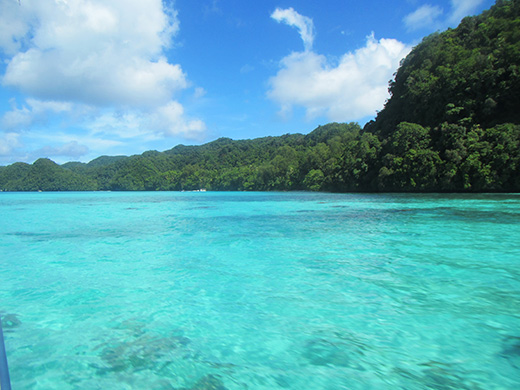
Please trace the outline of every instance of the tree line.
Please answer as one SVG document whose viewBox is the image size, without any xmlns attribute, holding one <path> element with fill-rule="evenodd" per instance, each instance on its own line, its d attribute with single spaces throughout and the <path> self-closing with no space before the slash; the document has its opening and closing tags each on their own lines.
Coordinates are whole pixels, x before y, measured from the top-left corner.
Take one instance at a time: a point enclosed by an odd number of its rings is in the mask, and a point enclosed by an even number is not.
<svg viewBox="0 0 520 390">
<path fill-rule="evenodd" d="M 352 191 L 461 192 L 503 191 L 518 192 L 520 187 L 520 0 L 498 0 L 494 6 L 480 15 L 463 19 L 457 28 L 428 36 L 404 59 L 389 86 L 390 98 L 375 119 L 362 128 L 356 123 L 332 123 L 319 127 L 307 135 L 295 134 L 246 140 L 221 139 L 199 146 L 178 146 L 164 152 L 150 151 L 134 156 L 102 156 L 88 163 L 73 162 L 59 165 L 47 159 L 40 159 L 32 164 L 18 163 L 0 168 L 0 191 L 112 190 L 235 190 L 280 191 L 303 190 L 348 192 Z"/>
</svg>

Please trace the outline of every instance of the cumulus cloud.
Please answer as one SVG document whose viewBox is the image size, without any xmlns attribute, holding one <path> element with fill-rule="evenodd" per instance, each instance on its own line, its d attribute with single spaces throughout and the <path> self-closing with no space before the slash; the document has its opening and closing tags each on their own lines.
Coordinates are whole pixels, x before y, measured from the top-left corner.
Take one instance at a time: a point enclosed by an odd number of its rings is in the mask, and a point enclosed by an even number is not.
<svg viewBox="0 0 520 390">
<path fill-rule="evenodd" d="M 179 65 L 171 65 L 163 58 L 153 62 L 138 58 L 132 58 L 126 62 L 114 52 L 97 53 L 86 59 L 80 64 L 74 56 L 67 53 L 54 53 L 31 49 L 26 52 L 18 54 L 10 61 L 3 81 L 4 85 L 16 87 L 25 93 L 45 100 L 49 99 L 76 102 L 102 106 L 111 105 L 135 107 L 150 107 L 167 100 L 171 97 L 172 93 L 186 87 L 187 83 L 185 76 Z"/>
<path fill-rule="evenodd" d="M 199 140 L 203 138 L 206 130 L 206 126 L 204 122 L 200 120 L 191 118 L 186 115 L 184 111 L 184 107 L 178 102 L 172 101 L 149 112 L 120 112 L 108 111 L 99 115 L 92 121 L 85 126 L 89 128 L 91 134 L 97 136 L 102 136 L 106 134 L 115 135 L 121 139 L 140 139 L 144 141 L 151 141 L 159 139 L 161 137 L 182 137 L 182 138 Z"/>
<path fill-rule="evenodd" d="M 8 55 L 14 55 L 19 51 L 22 45 L 24 38 L 29 33 L 29 15 L 21 10 L 17 1 L 2 1 L 0 4 L 0 52 L 3 52 Z"/>
<path fill-rule="evenodd" d="M 150 116 L 150 123 L 152 127 L 162 132 L 167 136 L 183 136 L 183 137 L 197 140 L 201 139 L 205 132 L 206 127 L 203 121 L 196 119 L 190 119 L 185 116 L 184 109 L 182 105 L 176 102 L 171 102 L 159 108 Z"/>
<path fill-rule="evenodd" d="M 324 114 L 329 120 L 338 121 L 351 121 L 375 114 L 376 110 L 381 109 L 388 96 L 388 82 L 397 68 L 401 59 L 410 51 L 410 47 L 394 39 L 381 39 L 377 41 L 373 34 L 367 38 L 365 46 L 353 52 L 346 53 L 336 65 L 324 56 L 310 51 L 293 53 L 282 59 L 281 68 L 277 74 L 269 80 L 270 89 L 267 96 L 281 105 L 281 114 L 289 115 L 293 106 L 305 107 L 308 119 Z"/>
<path fill-rule="evenodd" d="M 16 130 L 25 128 L 33 123 L 34 118 L 32 112 L 26 105 L 20 108 L 14 106 L 11 111 L 6 112 L 3 116 L 1 120 L 1 128 L 11 130 Z"/>
<path fill-rule="evenodd" d="M 92 136 L 99 137 L 115 136 L 124 141 L 133 138 L 139 138 L 145 141 L 152 139 L 156 139 L 158 135 L 149 130 L 143 129 L 142 124 L 142 113 L 125 111 L 121 112 L 112 110 L 108 110 L 97 114 L 94 119 L 88 121 L 84 126 Z"/>
<path fill-rule="evenodd" d="M 66 102 L 48 101 L 43 101 L 36 99 L 28 98 L 25 103 L 21 108 L 17 108 L 15 100 L 11 99 L 11 103 L 12 109 L 4 114 L 0 121 L 2 128 L 10 130 L 21 130 L 31 125 L 36 121 L 44 120 L 48 113 L 61 113 L 71 111 L 74 106 L 70 103 Z"/>
<path fill-rule="evenodd" d="M 172 93 L 187 86 L 186 76 L 179 65 L 169 63 L 162 55 L 163 49 L 169 44 L 171 36 L 179 28 L 175 12 L 165 13 L 160 0 L 152 0 L 145 2 L 138 0 L 85 1 L 77 0 L 46 2 L 26 0 L 23 5 L 14 10 L 8 9 L 10 19 L 19 24 L 25 23 L 25 28 L 21 27 L 9 34 L 9 30 L 2 29 L 0 41 L 6 50 L 11 50 L 14 42 L 22 42 L 21 34 L 31 48 L 17 52 L 9 61 L 2 83 L 19 89 L 25 93 L 43 100 L 72 101 L 96 105 L 113 105 L 147 106 L 162 103 L 171 98 Z"/>
<path fill-rule="evenodd" d="M 443 11 L 439 6 L 433 6 L 428 4 L 422 6 L 415 11 L 408 15 L 404 19 L 404 23 L 408 30 L 416 30 L 424 27 L 425 26 L 433 26 L 437 22 L 438 18 L 442 15 Z"/>
<path fill-rule="evenodd" d="M 301 15 L 292 8 L 284 9 L 277 8 L 271 15 L 273 19 L 280 23 L 284 23 L 290 26 L 297 28 L 304 44 L 305 51 L 311 50 L 313 45 L 314 37 L 314 25 L 312 19 L 308 17 Z"/>
<path fill-rule="evenodd" d="M 189 131 L 194 131 L 198 138 L 204 126 L 201 120 L 186 119 L 182 105 L 176 99 L 176 93 L 191 86 L 181 65 L 170 62 L 164 54 L 179 28 L 177 13 L 168 3 L 160 0 L 57 0 L 52 1 L 24 0 L 20 5 L 15 0 L 0 2 L 0 50 L 7 57 L 5 73 L 1 78 L 2 85 L 14 88 L 30 97 L 21 108 L 15 107 L 4 115 L 0 122 L 6 130 L 29 126 L 43 116 L 45 112 L 52 114 L 69 112 L 70 116 L 87 106 L 104 116 L 108 109 L 113 111 L 112 117 L 160 116 L 165 107 L 176 107 L 180 115 L 168 115 L 170 119 L 179 121 L 168 126 L 179 129 L 175 134 L 191 137 Z M 105 134 L 119 126 L 112 122 L 104 128 Z M 144 123 L 139 121 L 140 130 L 134 132 L 142 135 Z M 160 129 L 157 134 L 167 135 L 173 132 Z M 103 118 L 97 122 L 99 131 Z"/>
</svg>

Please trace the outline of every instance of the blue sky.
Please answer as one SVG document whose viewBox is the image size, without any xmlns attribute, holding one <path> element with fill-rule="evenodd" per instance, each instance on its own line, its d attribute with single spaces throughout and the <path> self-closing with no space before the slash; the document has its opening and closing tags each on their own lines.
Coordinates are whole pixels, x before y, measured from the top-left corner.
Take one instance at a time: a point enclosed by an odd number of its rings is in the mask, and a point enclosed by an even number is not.
<svg viewBox="0 0 520 390">
<path fill-rule="evenodd" d="M 388 97 L 387 86 L 401 59 L 427 34 L 456 26 L 464 16 L 477 14 L 495 3 L 491 0 L 401 0 L 392 2 L 380 0 L 278 0 L 162 0 L 0 0 L 0 165 L 46 157 L 60 163 L 68 161 L 88 161 L 101 155 L 139 154 L 147 150 L 167 150 L 178 144 L 200 144 L 222 137 L 245 139 L 299 132 L 308 133 L 321 124 L 332 122 L 358 122 L 362 125 L 373 118 Z"/>
</svg>

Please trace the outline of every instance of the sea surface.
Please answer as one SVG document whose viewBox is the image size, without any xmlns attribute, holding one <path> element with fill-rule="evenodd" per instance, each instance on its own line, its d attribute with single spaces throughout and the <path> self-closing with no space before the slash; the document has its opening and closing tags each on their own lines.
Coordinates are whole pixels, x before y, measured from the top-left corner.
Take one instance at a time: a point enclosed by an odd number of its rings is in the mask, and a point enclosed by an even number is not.
<svg viewBox="0 0 520 390">
<path fill-rule="evenodd" d="M 0 193 L 0 307 L 13 389 L 100 389 L 252 390 L 429 389 L 520 389 L 520 194 L 452 195 L 269 193 L 210 192 L 200 193 L 95 193 Z"/>
</svg>

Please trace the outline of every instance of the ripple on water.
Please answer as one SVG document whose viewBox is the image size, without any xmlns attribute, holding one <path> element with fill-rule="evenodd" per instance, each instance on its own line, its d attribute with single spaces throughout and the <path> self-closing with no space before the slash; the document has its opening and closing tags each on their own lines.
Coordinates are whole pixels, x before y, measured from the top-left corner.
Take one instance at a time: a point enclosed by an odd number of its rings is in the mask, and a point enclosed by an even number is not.
<svg viewBox="0 0 520 390">
<path fill-rule="evenodd" d="M 209 193 L 172 193 L 48 194 L 44 197 L 27 194 L 2 194 L 0 233 L 0 277 L 1 313 L 14 389 L 91 389 L 248 390 L 483 389 L 520 389 L 520 271 L 520 197 L 512 195 L 413 195 L 403 194 Z"/>
</svg>

